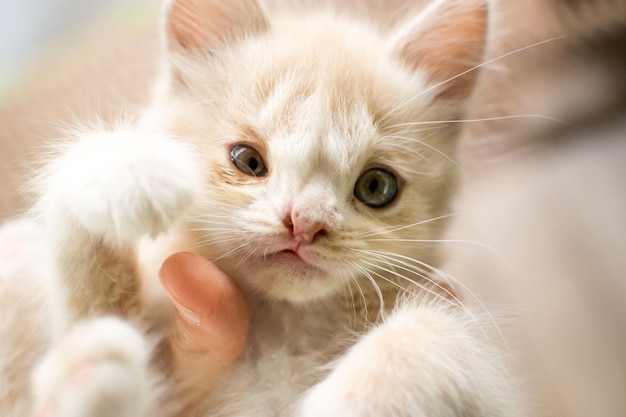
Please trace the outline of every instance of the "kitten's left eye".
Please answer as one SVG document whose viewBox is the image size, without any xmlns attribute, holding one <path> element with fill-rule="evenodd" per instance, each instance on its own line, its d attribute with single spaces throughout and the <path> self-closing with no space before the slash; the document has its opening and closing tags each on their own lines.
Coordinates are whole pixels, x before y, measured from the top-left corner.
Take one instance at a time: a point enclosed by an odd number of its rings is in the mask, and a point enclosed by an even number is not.
<svg viewBox="0 0 626 417">
<path fill-rule="evenodd" d="M 231 160 L 236 167 L 242 172 L 250 176 L 259 177 L 267 175 L 267 170 L 264 162 L 258 151 L 251 147 L 246 145 L 236 145 L 231 150 Z"/>
<path fill-rule="evenodd" d="M 361 202 L 370 207 L 379 208 L 387 206 L 396 198 L 398 191 L 398 182 L 396 177 L 388 171 L 381 168 L 372 168 L 362 174 L 355 184 L 354 194 Z"/>
</svg>

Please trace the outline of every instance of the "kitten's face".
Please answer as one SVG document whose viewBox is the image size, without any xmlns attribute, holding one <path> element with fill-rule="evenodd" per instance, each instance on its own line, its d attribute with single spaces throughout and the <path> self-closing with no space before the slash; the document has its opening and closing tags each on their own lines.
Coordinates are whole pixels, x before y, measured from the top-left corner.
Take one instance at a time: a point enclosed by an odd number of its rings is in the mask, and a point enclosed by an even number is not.
<svg viewBox="0 0 626 417">
<path fill-rule="evenodd" d="M 269 30 L 263 30 L 220 51 L 185 58 L 185 64 L 177 66 L 177 84 L 156 114 L 164 116 L 167 129 L 198 146 L 207 175 L 207 188 L 192 226 L 198 233 L 199 250 L 250 289 L 281 300 L 306 301 L 344 290 L 374 292 L 371 281 L 397 280 L 395 274 L 419 278 L 405 270 L 424 269 L 420 262 L 432 262 L 428 241 L 435 238 L 443 222 L 433 219 L 446 213 L 446 196 L 451 192 L 453 167 L 449 159 L 454 143 L 449 126 L 423 123 L 457 117 L 458 107 L 454 101 L 437 99 L 441 91 L 425 73 L 413 70 L 384 38 L 367 27 L 327 17 L 313 17 L 304 20 L 276 19 Z"/>
</svg>

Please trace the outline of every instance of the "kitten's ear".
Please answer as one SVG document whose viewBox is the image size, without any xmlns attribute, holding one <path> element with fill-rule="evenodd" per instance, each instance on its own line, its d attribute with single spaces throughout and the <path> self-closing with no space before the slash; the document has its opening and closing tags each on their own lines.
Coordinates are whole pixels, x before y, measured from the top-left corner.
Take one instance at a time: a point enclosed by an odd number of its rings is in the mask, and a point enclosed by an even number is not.
<svg viewBox="0 0 626 417">
<path fill-rule="evenodd" d="M 485 46 L 488 21 L 488 8 L 485 0 L 434 0 L 419 16 L 396 34 L 391 45 L 393 53 L 413 70 L 425 72 L 432 84 L 437 85 L 438 97 L 454 99 L 462 99 L 469 95 L 475 82 L 477 71 L 472 69 L 481 63 Z"/>
<path fill-rule="evenodd" d="M 166 25 L 169 48 L 174 51 L 199 49 L 208 50 L 220 47 L 230 39 L 238 36 L 256 34 L 266 31 L 269 27 L 268 22 L 261 6 L 256 0 L 170 0 L 166 6 Z"/>
</svg>

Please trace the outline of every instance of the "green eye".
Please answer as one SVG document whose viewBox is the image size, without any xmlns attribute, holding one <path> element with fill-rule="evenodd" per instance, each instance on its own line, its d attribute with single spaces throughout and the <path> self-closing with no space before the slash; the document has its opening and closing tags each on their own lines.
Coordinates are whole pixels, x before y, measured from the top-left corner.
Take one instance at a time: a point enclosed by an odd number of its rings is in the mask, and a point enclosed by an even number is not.
<svg viewBox="0 0 626 417">
<path fill-rule="evenodd" d="M 267 170 L 264 162 L 258 151 L 251 147 L 246 145 L 236 145 L 231 150 L 231 160 L 237 169 L 247 175 L 256 177 L 267 176 Z"/>
<path fill-rule="evenodd" d="M 354 190 L 354 194 L 356 198 L 369 207 L 378 208 L 385 207 L 394 201 L 398 193 L 398 182 L 396 177 L 391 173 L 381 168 L 372 168 L 363 173 L 356 182 Z"/>
</svg>

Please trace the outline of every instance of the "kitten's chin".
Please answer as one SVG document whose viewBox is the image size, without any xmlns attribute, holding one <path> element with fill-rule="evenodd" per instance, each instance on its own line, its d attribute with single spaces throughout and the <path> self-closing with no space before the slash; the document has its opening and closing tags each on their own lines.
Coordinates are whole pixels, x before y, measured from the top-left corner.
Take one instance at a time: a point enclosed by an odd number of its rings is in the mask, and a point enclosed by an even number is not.
<svg viewBox="0 0 626 417">
<path fill-rule="evenodd" d="M 286 301 L 294 303 L 306 303 L 329 297 L 341 287 L 341 281 L 335 273 L 330 273 L 301 259 L 298 255 L 288 252 L 281 252 L 259 259 L 249 259 L 245 265 L 238 266 L 236 274 L 244 286 L 271 299 Z"/>
</svg>

